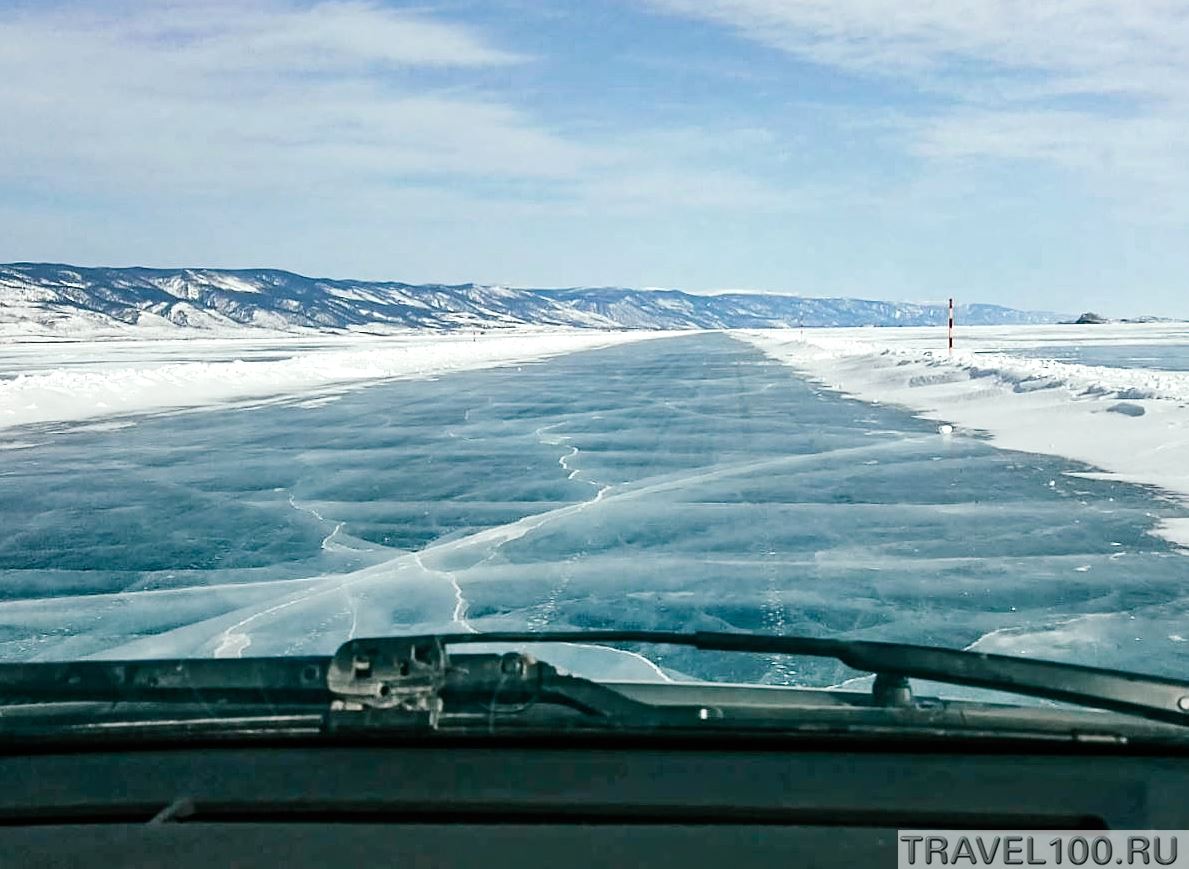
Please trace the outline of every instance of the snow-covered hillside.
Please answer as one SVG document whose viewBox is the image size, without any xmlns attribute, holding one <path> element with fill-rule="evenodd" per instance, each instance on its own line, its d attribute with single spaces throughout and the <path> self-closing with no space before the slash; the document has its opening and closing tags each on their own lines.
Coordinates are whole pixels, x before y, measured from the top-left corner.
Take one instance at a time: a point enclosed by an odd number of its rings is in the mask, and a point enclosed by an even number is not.
<svg viewBox="0 0 1189 869">
<path fill-rule="evenodd" d="M 727 293 L 712 295 L 695 295 L 673 290 L 602 289 L 538 290 L 538 294 L 565 302 L 582 312 L 612 320 L 618 325 L 633 328 L 665 328 L 754 329 L 838 326 L 923 326 L 944 324 L 949 314 L 945 306 L 846 298 L 819 298 L 759 293 Z M 1023 311 L 995 305 L 974 304 L 958 306 L 958 320 L 968 325 L 999 325 L 1044 324 L 1057 322 L 1059 316 L 1046 312 Z"/>
<path fill-rule="evenodd" d="M 277 270 L 90 268 L 51 264 L 18 263 L 0 266 L 0 335 L 95 336 L 199 331 L 205 333 L 333 331 L 384 333 L 414 329 L 453 330 L 464 328 L 493 329 L 530 326 L 612 329 L 775 328 L 800 326 L 927 325 L 945 322 L 943 306 L 760 294 L 693 295 L 674 290 L 592 289 L 519 289 L 471 284 L 450 285 L 317 279 Z M 959 319 L 968 324 L 1049 323 L 1057 316 L 986 305 L 959 308 Z"/>
<path fill-rule="evenodd" d="M 383 332 L 412 329 L 500 328 L 520 325 L 609 327 L 608 321 L 576 313 L 566 304 L 520 290 L 470 285 L 448 286 L 313 279 L 280 270 L 225 271 L 204 269 L 78 268 L 69 265 L 23 264 L 0 266 L 0 329 L 8 333 L 84 334 L 159 331 L 175 332 L 180 327 L 219 333 L 247 328 L 280 331 L 331 330 Z"/>
</svg>

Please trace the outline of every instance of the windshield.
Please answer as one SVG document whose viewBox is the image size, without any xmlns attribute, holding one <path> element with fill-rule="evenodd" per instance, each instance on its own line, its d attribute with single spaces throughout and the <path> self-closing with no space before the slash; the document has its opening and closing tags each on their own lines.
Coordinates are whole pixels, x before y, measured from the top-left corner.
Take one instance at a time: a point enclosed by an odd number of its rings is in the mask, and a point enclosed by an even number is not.
<svg viewBox="0 0 1189 869">
<path fill-rule="evenodd" d="M 899 15 L 865 2 L 402 3 L 277 0 L 259 5 L 72 1 L 10 5 L 0 32 L 0 288 L 0 662 L 330 655 L 348 639 L 410 634 L 601 629 L 736 632 L 940 646 L 1184 678 L 1189 669 L 1189 336 L 1184 204 L 1182 15 L 1159 5 L 1091 2 L 1062 7 L 920 5 Z M 871 678 L 833 658 L 580 641 L 542 646 L 541 658 L 595 680 L 690 680 L 820 688 L 866 686 Z"/>
</svg>

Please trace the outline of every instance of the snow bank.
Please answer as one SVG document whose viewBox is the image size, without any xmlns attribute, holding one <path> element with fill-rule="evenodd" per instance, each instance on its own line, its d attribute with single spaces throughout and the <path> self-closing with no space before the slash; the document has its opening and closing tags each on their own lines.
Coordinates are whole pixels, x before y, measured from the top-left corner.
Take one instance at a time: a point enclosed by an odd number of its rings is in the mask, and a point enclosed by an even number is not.
<svg viewBox="0 0 1189 869">
<path fill-rule="evenodd" d="M 950 354 L 944 348 L 945 332 L 939 329 L 851 329 L 752 331 L 735 333 L 772 357 L 826 386 L 865 401 L 901 405 L 929 418 L 962 430 L 983 430 L 1002 448 L 1062 456 L 1094 466 L 1120 480 L 1157 487 L 1189 503 L 1189 372 L 1087 366 L 989 351 L 1051 344 L 1056 340 L 1084 343 L 1189 343 L 1185 324 L 1148 326 L 1087 327 L 973 327 L 962 330 L 962 348 Z M 1159 533 L 1183 545 L 1189 545 L 1189 521 L 1163 522 Z"/>
<path fill-rule="evenodd" d="M 273 343 L 265 356 L 254 342 L 244 347 L 246 359 L 234 356 L 241 345 L 235 340 L 192 342 L 138 342 L 133 346 L 92 342 L 81 357 L 75 345 L 31 345 L 36 355 L 36 369 L 11 347 L 0 353 L 0 428 L 39 423 L 55 423 L 165 410 L 199 407 L 305 393 L 396 378 L 426 376 L 534 360 L 673 333 L 582 332 L 527 333 L 474 336 L 413 336 L 359 340 L 343 337 L 308 350 L 309 342 L 298 338 Z M 112 366 L 112 359 L 134 359 L 134 363 Z M 190 361 L 167 361 L 181 354 Z"/>
<path fill-rule="evenodd" d="M 1030 350 L 1039 346 L 1088 346 L 1189 344 L 1189 322 L 1169 322 L 1165 323 L 1082 325 L 1063 324 L 1033 325 L 969 326 L 957 325 L 956 344 L 961 351 L 995 351 Z M 946 345 L 946 331 L 944 326 L 914 327 L 870 327 L 806 329 L 806 337 L 828 337 L 833 341 L 841 340 L 869 343 L 884 348 L 897 347 L 944 350 Z M 795 330 L 783 330 L 787 336 Z M 758 330 L 744 330 L 750 333 Z"/>
</svg>

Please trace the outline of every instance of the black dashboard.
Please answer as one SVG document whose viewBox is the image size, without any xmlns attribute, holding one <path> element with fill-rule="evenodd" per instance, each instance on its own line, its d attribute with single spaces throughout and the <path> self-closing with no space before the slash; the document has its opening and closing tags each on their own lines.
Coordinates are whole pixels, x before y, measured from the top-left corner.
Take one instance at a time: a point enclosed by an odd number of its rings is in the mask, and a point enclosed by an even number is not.
<svg viewBox="0 0 1189 869">
<path fill-rule="evenodd" d="M 697 865 L 894 866 L 897 829 L 1179 829 L 1189 827 L 1189 756 L 1115 746 L 1001 746 L 955 750 L 950 746 L 754 744 L 738 739 L 721 743 L 478 741 L 247 744 L 115 747 L 109 750 L 49 748 L 0 756 L 0 866 L 288 866 L 666 866 Z"/>
</svg>

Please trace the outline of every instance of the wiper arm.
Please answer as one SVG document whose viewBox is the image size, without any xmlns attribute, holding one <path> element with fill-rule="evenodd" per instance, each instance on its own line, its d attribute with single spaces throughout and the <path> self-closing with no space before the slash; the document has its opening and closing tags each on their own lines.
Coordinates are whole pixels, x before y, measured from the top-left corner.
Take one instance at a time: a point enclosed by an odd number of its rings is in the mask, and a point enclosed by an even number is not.
<svg viewBox="0 0 1189 869">
<path fill-rule="evenodd" d="M 285 657 L 0 664 L 0 735 L 43 732 L 36 718 L 6 713 L 5 707 L 38 709 L 48 704 L 110 704 L 124 711 L 111 711 L 117 719 L 151 724 L 159 717 L 151 710 L 169 707 L 171 723 L 185 723 L 189 718 L 174 711 L 182 708 L 208 722 L 257 716 L 272 717 L 284 711 L 319 717 L 328 731 L 436 728 L 444 711 L 457 724 L 480 717 L 504 725 L 529 709 L 567 709 L 579 714 L 588 724 L 603 727 L 652 727 L 694 724 L 710 715 L 699 706 L 657 706 L 632 699 L 595 681 L 563 673 L 549 664 L 521 654 L 468 654 L 448 657 L 441 639 L 431 636 L 352 641 L 342 645 L 334 657 Z M 86 708 L 69 722 L 86 724 L 105 712 Z"/>
<path fill-rule="evenodd" d="M 703 650 L 826 657 L 875 675 L 874 704 L 890 707 L 913 705 L 908 678 L 997 690 L 1110 710 L 1183 726 L 1189 724 L 1189 683 L 1128 672 L 960 650 L 882 642 L 739 633 L 597 630 L 556 632 L 498 632 L 430 635 L 350 640 L 333 657 L 98 661 L 0 664 L 0 719 L 6 705 L 91 701 L 117 703 L 192 704 L 216 710 L 229 705 L 330 710 L 330 727 L 376 724 L 435 727 L 443 713 L 500 716 L 536 706 L 567 707 L 604 726 L 683 725 L 716 717 L 716 710 L 695 706 L 660 706 L 639 702 L 595 681 L 561 673 L 552 666 L 517 653 L 448 655 L 446 647 L 469 644 L 520 645 L 546 643 L 679 645 Z"/>
<path fill-rule="evenodd" d="M 331 702 L 326 685 L 327 657 L 292 657 L 272 658 L 144 660 L 120 661 L 89 660 L 64 662 L 0 663 L 0 714 L 4 705 L 45 702 L 172 703 L 226 703 L 291 705 Z"/>
<path fill-rule="evenodd" d="M 943 683 L 996 690 L 1131 714 L 1157 721 L 1189 726 L 1189 682 L 1102 668 L 953 649 L 884 642 L 740 633 L 597 630 L 561 632 L 494 632 L 403 637 L 390 640 L 352 640 L 339 649 L 331 668 L 331 689 L 335 689 L 334 674 L 349 658 L 384 643 L 457 645 L 466 644 L 603 643 L 634 643 L 688 646 L 699 650 L 794 655 L 833 658 L 855 669 L 875 674 L 875 698 L 887 705 L 901 705 L 912 701 L 906 679 L 917 678 Z"/>
</svg>

